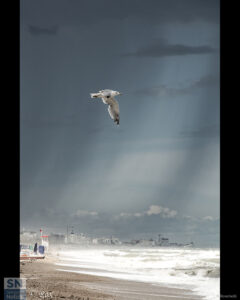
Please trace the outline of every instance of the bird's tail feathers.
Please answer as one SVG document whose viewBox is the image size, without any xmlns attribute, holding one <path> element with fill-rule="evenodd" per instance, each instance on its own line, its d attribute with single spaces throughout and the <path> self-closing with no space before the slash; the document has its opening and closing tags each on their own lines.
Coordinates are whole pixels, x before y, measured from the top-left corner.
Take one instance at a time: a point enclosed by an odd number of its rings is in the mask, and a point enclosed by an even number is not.
<svg viewBox="0 0 240 300">
<path fill-rule="evenodd" d="M 120 120 L 121 119 L 117 118 L 113 121 L 118 125 L 119 125 L 120 121 Z"/>
</svg>

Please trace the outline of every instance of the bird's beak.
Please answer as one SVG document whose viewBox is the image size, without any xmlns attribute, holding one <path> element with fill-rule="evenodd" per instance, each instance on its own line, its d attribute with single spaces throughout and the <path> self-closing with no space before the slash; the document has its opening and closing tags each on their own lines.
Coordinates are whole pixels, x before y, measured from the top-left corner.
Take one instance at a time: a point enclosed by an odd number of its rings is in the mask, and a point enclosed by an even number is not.
<svg viewBox="0 0 240 300">
<path fill-rule="evenodd" d="M 122 95 L 122 93 L 119 93 L 119 95 Z"/>
</svg>

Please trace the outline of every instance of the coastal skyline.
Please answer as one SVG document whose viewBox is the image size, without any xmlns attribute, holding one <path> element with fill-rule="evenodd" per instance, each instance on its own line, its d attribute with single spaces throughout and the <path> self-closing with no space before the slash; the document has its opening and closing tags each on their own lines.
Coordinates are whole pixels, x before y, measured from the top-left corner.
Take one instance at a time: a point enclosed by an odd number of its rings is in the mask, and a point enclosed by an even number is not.
<svg viewBox="0 0 240 300">
<path fill-rule="evenodd" d="M 219 87 L 219 1 L 178 0 L 164 1 L 124 1 L 114 2 L 109 0 L 71 1 L 33 1 L 25 0 L 20 2 L 21 9 L 20 24 L 20 161 L 21 173 L 20 214 L 21 226 L 36 228 L 43 226 L 62 229 L 68 224 L 78 224 L 82 232 L 123 237 L 154 234 L 163 232 L 170 237 L 193 236 L 200 245 L 218 245 L 219 241 Z M 114 125 L 100 100 L 90 99 L 90 93 L 102 89 L 114 89 L 124 94 L 119 98 L 120 112 L 120 128 Z"/>
</svg>

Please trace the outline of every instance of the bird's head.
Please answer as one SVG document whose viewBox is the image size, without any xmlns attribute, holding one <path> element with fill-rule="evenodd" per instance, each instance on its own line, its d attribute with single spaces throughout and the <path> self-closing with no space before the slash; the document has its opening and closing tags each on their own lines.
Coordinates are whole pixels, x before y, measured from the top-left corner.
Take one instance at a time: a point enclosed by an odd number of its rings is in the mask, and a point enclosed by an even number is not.
<svg viewBox="0 0 240 300">
<path fill-rule="evenodd" d="M 122 95 L 123 94 L 117 91 L 115 91 L 113 92 L 114 96 Z"/>
</svg>

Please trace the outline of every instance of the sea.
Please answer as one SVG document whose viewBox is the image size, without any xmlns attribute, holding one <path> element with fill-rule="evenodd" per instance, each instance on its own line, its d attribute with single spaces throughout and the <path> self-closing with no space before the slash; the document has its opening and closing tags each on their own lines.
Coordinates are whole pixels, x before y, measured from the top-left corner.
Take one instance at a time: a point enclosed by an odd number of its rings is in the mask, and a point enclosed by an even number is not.
<svg viewBox="0 0 240 300">
<path fill-rule="evenodd" d="M 147 282 L 153 285 L 159 285 L 163 286 L 190 290 L 197 295 L 204 297 L 203 299 L 216 300 L 220 298 L 220 253 L 219 249 L 183 248 L 156 247 L 150 248 L 95 248 L 81 249 L 63 250 L 58 252 L 58 256 L 61 261 L 55 264 L 62 267 L 58 270 L 115 278 L 120 279 Z"/>
</svg>

